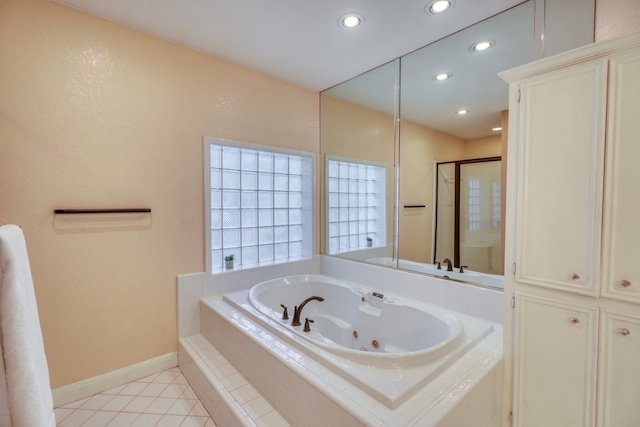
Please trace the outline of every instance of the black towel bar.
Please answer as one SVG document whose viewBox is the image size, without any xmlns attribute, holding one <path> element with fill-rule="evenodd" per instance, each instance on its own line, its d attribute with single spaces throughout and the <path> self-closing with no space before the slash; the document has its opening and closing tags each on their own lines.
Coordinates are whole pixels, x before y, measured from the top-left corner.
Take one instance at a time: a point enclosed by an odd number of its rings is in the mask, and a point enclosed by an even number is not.
<svg viewBox="0 0 640 427">
<path fill-rule="evenodd" d="M 92 214 L 115 213 L 150 213 L 152 209 L 148 208 L 125 208 L 123 209 L 55 209 L 54 212 L 56 214 Z"/>
</svg>

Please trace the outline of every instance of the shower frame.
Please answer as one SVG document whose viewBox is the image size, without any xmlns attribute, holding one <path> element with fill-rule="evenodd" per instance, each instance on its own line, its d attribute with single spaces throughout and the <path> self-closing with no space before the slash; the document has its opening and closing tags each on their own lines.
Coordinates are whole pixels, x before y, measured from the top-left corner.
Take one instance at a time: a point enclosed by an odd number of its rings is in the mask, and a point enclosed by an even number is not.
<svg viewBox="0 0 640 427">
<path fill-rule="evenodd" d="M 439 162 L 435 161 L 434 176 L 434 204 L 432 250 L 432 262 L 443 261 L 437 259 L 438 218 L 439 206 L 439 178 L 438 180 L 439 166 L 447 164 L 454 164 L 454 226 L 453 265 L 459 268 L 461 264 L 460 259 L 461 218 L 460 202 L 461 192 L 461 169 L 462 165 L 478 163 L 484 163 L 498 161 L 502 161 L 502 156 L 489 157 Z"/>
</svg>

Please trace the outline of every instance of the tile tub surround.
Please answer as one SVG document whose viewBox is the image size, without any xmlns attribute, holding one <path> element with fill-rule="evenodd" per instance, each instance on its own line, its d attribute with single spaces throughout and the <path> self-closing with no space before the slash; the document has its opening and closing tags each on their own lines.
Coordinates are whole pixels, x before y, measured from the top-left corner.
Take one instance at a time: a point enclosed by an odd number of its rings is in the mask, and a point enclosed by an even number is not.
<svg viewBox="0 0 640 427">
<path fill-rule="evenodd" d="M 297 350 L 236 312 L 234 308 L 227 305 L 229 311 L 220 316 L 204 307 L 201 313 L 203 320 L 203 334 L 181 340 L 179 354 L 180 366 L 206 408 L 216 415 L 227 418 L 214 420 L 220 425 L 271 425 L 259 419 L 267 415 L 280 421 L 275 425 L 310 426 L 423 426 L 450 427 L 459 425 L 484 427 L 499 425 L 501 406 L 502 344 L 500 331 L 493 340 L 482 343 L 472 352 L 456 362 L 397 409 L 393 410 L 375 400 L 306 354 Z M 214 334 L 217 342 L 213 344 L 204 336 Z M 454 424 L 462 420 L 464 424 Z"/>
<path fill-rule="evenodd" d="M 321 257 L 316 257 L 311 260 L 299 261 L 254 268 L 238 269 L 226 272 L 213 274 L 198 273 L 179 275 L 177 279 L 177 291 L 178 305 L 177 318 L 179 339 L 199 333 L 199 300 L 206 296 L 218 295 L 239 290 L 248 289 L 259 282 L 280 277 L 298 274 L 319 274 L 321 269 Z"/>
<path fill-rule="evenodd" d="M 402 354 L 394 361 L 403 365 L 401 369 L 376 366 L 375 357 L 383 355 L 366 352 L 357 352 L 353 355 L 341 353 L 335 353 L 333 349 L 319 345 L 316 341 L 310 341 L 300 329 L 294 331 L 287 321 L 283 324 L 280 319 L 276 320 L 261 313 L 248 303 L 248 291 L 244 290 L 225 295 L 221 298 L 217 296 L 203 299 L 201 303 L 201 334 L 228 356 L 225 350 L 235 343 L 226 343 L 226 336 L 218 334 L 224 329 L 229 318 L 233 323 L 242 316 L 248 320 L 240 325 L 241 329 L 255 321 L 255 326 L 268 332 L 269 336 L 277 337 L 283 344 L 309 356 L 372 398 L 392 409 L 396 409 L 427 384 L 435 378 L 446 376 L 449 369 L 459 358 L 466 357 L 471 365 L 475 359 L 483 357 L 485 353 L 492 350 L 494 343 L 501 340 L 501 328 L 496 329 L 495 324 L 460 314 L 455 315 L 463 328 L 463 333 L 455 340 L 438 351 L 439 356 L 424 354 L 420 361 L 415 359 L 416 355 Z M 281 347 L 274 347 L 270 341 L 263 344 L 268 350 L 279 351 Z M 313 292 L 324 296 L 326 301 L 332 297 L 318 288 Z M 405 302 L 390 293 L 389 298 L 402 305 Z M 433 306 L 411 306 L 418 309 L 432 310 Z M 367 325 L 359 325 L 363 336 L 367 333 Z M 261 342 L 264 334 L 252 334 L 254 338 Z M 318 312 L 312 316 L 318 321 L 322 312 Z M 395 328 L 394 333 L 399 333 L 403 326 L 399 325 Z M 491 344 L 479 346 L 483 341 L 489 339 Z M 389 338 L 379 336 L 383 343 Z M 363 357 L 359 362 L 352 356 Z M 328 307 L 320 304 L 318 310 Z M 389 311 L 397 307 L 389 306 Z M 401 317 L 401 310 L 396 314 Z M 357 306 L 351 309 L 358 311 Z M 450 373 L 451 381 L 455 380 Z M 386 321 L 393 322 L 393 318 Z M 374 321 L 373 317 L 368 319 Z"/>
<path fill-rule="evenodd" d="M 503 318 L 504 293 L 502 291 L 420 274 L 412 272 L 325 256 L 321 256 L 321 274 L 346 282 L 359 283 L 366 287 L 384 293 L 389 293 L 434 305 L 482 319 L 502 324 Z"/>
<path fill-rule="evenodd" d="M 290 425 L 238 372 L 205 338 L 198 334 L 180 340 L 179 351 L 179 357 L 183 374 L 208 412 L 214 414 L 217 425 L 228 427 L 250 426 L 273 427 L 285 427 Z"/>
<path fill-rule="evenodd" d="M 302 402 L 291 399 L 291 408 L 296 411 L 295 420 L 290 423 L 250 384 L 233 367 L 205 338 L 198 334 L 180 340 L 179 356 L 184 374 L 207 410 L 216 414 L 217 423 L 226 427 L 301 427 L 342 427 L 374 425 L 384 427 L 412 426 L 417 427 L 495 427 L 501 425 L 503 361 L 489 360 L 458 384 L 444 386 L 438 403 L 424 407 L 425 415 L 402 425 L 402 412 L 388 424 L 367 412 L 360 413 L 360 418 L 369 419 L 372 423 L 360 422 L 341 408 L 327 407 L 327 397 L 308 396 L 306 383 L 300 383 L 297 393 L 304 393 L 307 400 Z M 291 398 L 291 389 L 277 391 Z M 305 403 L 310 398 L 315 400 Z"/>
<path fill-rule="evenodd" d="M 440 306 L 462 313 L 501 324 L 503 315 L 503 292 L 497 291 L 393 269 L 330 257 L 318 256 L 313 260 L 211 275 L 202 273 L 178 276 L 178 324 L 180 339 L 179 354 L 180 366 L 186 368 L 185 375 L 196 392 L 200 389 L 204 396 L 203 404 L 210 411 L 217 409 L 219 414 L 225 412 L 230 425 L 271 425 L 267 424 L 256 424 L 239 402 L 224 385 L 222 381 L 227 373 L 213 370 L 213 363 L 207 356 L 213 354 L 222 357 L 214 347 L 200 335 L 200 313 L 199 300 L 206 296 L 219 295 L 229 292 L 248 288 L 264 280 L 295 274 L 323 274 L 345 281 L 362 283 L 368 287 Z M 401 424 L 395 422 L 387 423 L 374 415 L 381 422 L 369 424 L 358 421 L 352 417 L 353 425 L 406 425 L 446 427 L 460 425 L 481 427 L 499 425 L 502 383 L 502 344 L 496 344 L 492 356 L 471 372 L 464 381 L 456 384 L 441 383 L 442 389 L 438 393 L 439 401 L 423 407 L 426 412 L 421 418 Z M 318 406 L 305 404 L 296 408 L 314 418 L 313 409 Z M 203 353 L 189 342 L 194 339 L 203 340 L 200 345 L 207 348 Z M 397 417 L 404 416 L 406 403 L 394 412 Z M 313 383 L 302 382 L 302 390 L 310 390 Z M 280 369 L 291 379 L 292 368 Z M 460 424 L 459 420 L 468 416 L 469 423 Z M 279 420 L 280 414 L 273 409 L 273 417 Z M 366 419 L 371 414 L 368 410 L 361 414 Z M 232 365 L 228 364 L 235 373 L 241 376 Z M 326 396 L 319 400 L 325 403 Z M 450 410 L 455 403 L 456 410 Z M 249 351 L 260 350 L 252 347 Z M 251 357 L 254 362 L 259 357 Z"/>
<path fill-rule="evenodd" d="M 355 261 L 320 255 L 311 260 L 279 264 L 263 267 L 237 270 L 215 274 L 198 273 L 181 275 L 177 277 L 178 317 L 178 337 L 183 338 L 199 333 L 199 302 L 203 297 L 222 294 L 245 289 L 263 281 L 285 276 L 300 274 L 323 274 L 347 282 L 360 283 L 366 287 L 446 308 L 458 312 L 502 324 L 503 318 L 504 292 L 457 282 Z"/>
</svg>

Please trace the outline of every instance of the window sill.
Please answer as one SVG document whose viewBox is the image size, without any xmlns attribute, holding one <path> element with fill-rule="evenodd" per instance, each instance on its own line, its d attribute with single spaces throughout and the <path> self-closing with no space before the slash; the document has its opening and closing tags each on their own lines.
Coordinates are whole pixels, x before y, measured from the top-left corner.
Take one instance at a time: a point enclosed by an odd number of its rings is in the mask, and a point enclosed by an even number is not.
<svg viewBox="0 0 640 427">
<path fill-rule="evenodd" d="M 223 267 L 219 268 L 213 269 L 211 273 L 213 274 L 230 273 L 235 271 L 239 271 L 253 269 L 263 267 L 283 264 L 291 262 L 310 260 L 313 258 L 307 257 L 297 257 L 293 258 L 289 258 L 277 260 L 266 261 L 258 263 L 248 264 L 234 265 L 234 269 L 227 269 Z"/>
</svg>

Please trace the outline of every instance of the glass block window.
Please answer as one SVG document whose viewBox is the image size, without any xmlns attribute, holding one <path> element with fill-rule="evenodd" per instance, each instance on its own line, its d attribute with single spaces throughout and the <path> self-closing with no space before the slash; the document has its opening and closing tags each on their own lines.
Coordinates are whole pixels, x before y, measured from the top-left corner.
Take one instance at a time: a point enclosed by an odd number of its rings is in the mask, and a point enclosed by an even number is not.
<svg viewBox="0 0 640 427">
<path fill-rule="evenodd" d="M 221 140 L 214 138 L 205 138 L 207 154 L 208 187 L 207 204 L 210 235 L 208 241 L 210 257 L 207 261 L 213 271 L 224 269 L 224 257 L 234 255 L 234 268 L 263 265 L 309 258 L 312 256 L 312 222 L 313 154 L 278 149 L 271 147 Z"/>
<path fill-rule="evenodd" d="M 469 217 L 469 231 L 476 231 L 481 229 L 481 181 L 478 179 L 472 178 L 468 180 L 469 186 L 469 197 L 468 201 Z"/>
<path fill-rule="evenodd" d="M 500 227 L 501 221 L 501 182 L 492 182 L 493 190 L 493 227 Z"/>
<path fill-rule="evenodd" d="M 361 249 L 371 246 L 386 246 L 386 220 L 387 202 L 386 189 L 387 167 L 383 165 L 336 157 L 327 156 L 326 162 L 327 198 L 327 221 L 328 235 L 327 250 L 329 254 L 334 254 Z M 367 239 L 372 239 L 369 244 Z"/>
</svg>

